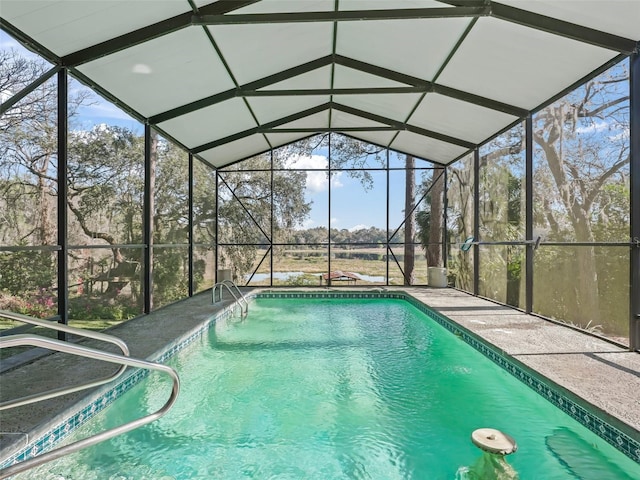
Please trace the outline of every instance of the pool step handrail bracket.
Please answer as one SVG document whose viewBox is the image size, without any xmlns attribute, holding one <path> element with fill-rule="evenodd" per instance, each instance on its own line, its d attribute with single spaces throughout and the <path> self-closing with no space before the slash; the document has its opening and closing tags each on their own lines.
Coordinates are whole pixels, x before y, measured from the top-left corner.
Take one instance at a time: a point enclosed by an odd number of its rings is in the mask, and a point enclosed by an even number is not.
<svg viewBox="0 0 640 480">
<path fill-rule="evenodd" d="M 155 412 L 110 429 L 105 430 L 98 433 L 15 464 L 0 470 L 0 480 L 17 474 L 109 439 L 125 433 L 152 422 L 166 414 L 175 403 L 180 389 L 180 381 L 178 375 L 174 369 L 162 364 L 136 359 L 128 356 L 107 352 L 84 346 L 61 341 L 36 335 L 22 334 L 17 334 L 0 338 L 0 348 L 30 345 L 45 348 L 56 351 L 104 361 L 125 366 L 163 372 L 169 375 L 173 382 L 171 394 L 165 404 Z"/>
<path fill-rule="evenodd" d="M 230 280 L 222 280 L 214 285 L 212 292 L 212 303 L 216 303 L 222 300 L 223 287 L 225 287 L 229 292 L 241 309 L 241 315 L 243 316 L 247 315 L 249 306 L 248 301 L 234 282 Z"/>
<path fill-rule="evenodd" d="M 121 351 L 123 356 L 129 357 L 130 353 L 128 346 L 123 340 L 115 336 L 83 329 L 76 328 L 50 321 L 36 318 L 4 310 L 0 310 L 0 317 L 40 327 L 51 330 L 62 331 L 74 335 L 93 339 L 116 345 Z M 7 409 L 41 401 L 72 393 L 102 385 L 110 382 L 121 376 L 128 366 L 122 363 L 113 374 L 88 382 L 75 386 L 53 389 L 43 393 L 35 394 L 4 402 L 0 402 L 0 411 Z M 15 336 L 10 334 L 8 337 Z M 3 344 L 0 348 L 4 348 Z"/>
</svg>

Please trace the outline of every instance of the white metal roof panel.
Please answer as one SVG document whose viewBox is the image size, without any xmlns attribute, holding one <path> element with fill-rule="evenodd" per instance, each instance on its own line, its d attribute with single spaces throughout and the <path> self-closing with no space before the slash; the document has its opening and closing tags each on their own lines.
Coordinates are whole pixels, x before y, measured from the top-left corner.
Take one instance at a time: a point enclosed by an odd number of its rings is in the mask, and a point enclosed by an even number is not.
<svg viewBox="0 0 640 480">
<path fill-rule="evenodd" d="M 392 20 L 348 22 L 339 25 L 336 52 L 341 55 L 425 79 L 431 81 L 471 21 L 466 18 L 451 18 L 447 19 Z"/>
<path fill-rule="evenodd" d="M 262 0 L 258 2 L 231 12 L 231 14 L 279 13 L 284 12 L 324 11 L 331 11 L 334 7 L 334 0 Z M 204 4 L 211 0 L 199 0 Z"/>
<path fill-rule="evenodd" d="M 332 25 L 329 21 L 321 23 L 233 25 L 225 25 L 208 27 L 214 38 L 238 83 L 243 84 L 321 57 L 331 54 L 332 50 Z"/>
<path fill-rule="evenodd" d="M 389 145 L 393 139 L 397 132 L 389 131 L 366 131 L 362 132 L 348 132 L 348 135 L 357 139 L 377 145 L 385 147 Z"/>
<path fill-rule="evenodd" d="M 419 100 L 422 94 L 411 94 L 380 94 L 342 95 L 334 95 L 334 102 L 368 112 L 397 121 L 404 122 L 409 116 L 411 112 Z"/>
<path fill-rule="evenodd" d="M 267 123 L 310 108 L 329 102 L 329 96 L 302 95 L 304 96 L 285 96 L 263 97 L 252 97 L 247 99 L 252 109 L 260 123 Z"/>
<path fill-rule="evenodd" d="M 401 8 L 435 8 L 433 7 L 441 8 L 450 6 L 434 0 L 395 0 L 391 1 L 383 0 L 341 0 L 339 3 L 339 8 L 344 11 L 353 10 L 371 10 Z"/>
<path fill-rule="evenodd" d="M 150 116 L 231 88 L 234 86 L 223 65 L 213 49 L 202 29 L 189 27 L 79 66 L 78 70 L 146 116 Z"/>
<path fill-rule="evenodd" d="M 472 142 L 478 143 L 500 130 L 505 126 L 517 120 L 517 117 L 449 97 L 429 92 L 425 97 L 411 117 L 408 123 L 433 131 Z"/>
<path fill-rule="evenodd" d="M 329 65 L 287 79 L 270 85 L 258 90 L 279 90 L 302 89 L 313 89 L 330 88 L 332 67 Z"/>
<path fill-rule="evenodd" d="M 480 18 L 439 78 L 438 83 L 528 109 L 534 108 L 555 94 L 617 55 L 612 51 L 516 24 L 492 18 Z"/>
<path fill-rule="evenodd" d="M 187 147 L 192 148 L 256 127 L 254 120 L 242 99 L 235 98 L 230 100 L 207 107 L 160 123 L 159 127 L 171 135 L 181 140 Z"/>
<path fill-rule="evenodd" d="M 248 157 L 258 153 L 266 151 L 270 148 L 263 135 L 259 134 L 255 134 L 248 137 L 238 140 L 204 151 L 199 154 L 202 158 L 206 160 L 212 165 L 216 167 L 220 167 L 240 159 Z"/>
<path fill-rule="evenodd" d="M 341 128 L 360 127 L 364 128 L 375 127 L 385 127 L 387 125 L 345 112 L 339 110 L 333 109 L 331 117 L 331 128 Z"/>
<path fill-rule="evenodd" d="M 310 115 L 304 117 L 294 121 L 281 125 L 276 128 L 327 128 L 329 123 L 329 109 Z"/>
<path fill-rule="evenodd" d="M 401 131 L 390 146 L 392 148 L 402 152 L 408 153 L 424 159 L 433 161 L 444 164 L 448 164 L 467 150 L 462 147 L 431 138 L 422 136 L 411 132 Z"/>
<path fill-rule="evenodd" d="M 135 1 L 119 0 L 82 1 L 74 0 L 57 0 L 53 1 L 37 0 L 2 0 L 0 10 L 1 16 L 22 30 L 28 32 L 30 36 L 58 55 L 62 56 L 113 38 L 131 31 L 189 11 L 190 7 L 186 0 L 139 0 Z"/>
<path fill-rule="evenodd" d="M 308 133 L 270 133 L 265 135 L 268 139 L 270 144 L 275 148 L 292 143 L 307 137 L 311 134 Z"/>
<path fill-rule="evenodd" d="M 502 0 L 499 2 L 511 6 L 598 30 L 610 33 L 631 39 L 640 39 L 640 1 L 634 0 L 609 0 L 605 1 L 583 0 Z"/>
<path fill-rule="evenodd" d="M 374 88 L 397 87 L 407 86 L 406 84 L 358 70 L 337 64 L 335 65 L 334 80 L 334 88 L 345 88 L 368 87 Z"/>
<path fill-rule="evenodd" d="M 589 1 L 585 0 L 507 0 L 487 3 L 476 18 L 371 19 L 402 9 L 442 9 L 439 18 L 453 5 L 432 0 L 262 0 L 241 8 L 242 2 L 217 3 L 212 0 L 75 0 L 2 0 L 1 15 L 10 34 L 16 28 L 16 38 L 32 37 L 45 48 L 40 51 L 52 63 L 63 64 L 59 56 L 76 53 L 67 59 L 108 95 L 116 97 L 131 115 L 155 123 L 187 148 L 202 147 L 232 135 L 256 129 L 266 123 L 333 100 L 332 128 L 345 128 L 350 136 L 381 145 L 392 142 L 392 148 L 445 163 L 465 152 L 465 148 L 410 131 L 353 131 L 352 127 L 379 126 L 376 116 L 479 144 L 515 120 L 515 116 L 501 113 L 520 106 L 522 116 L 624 52 L 633 51 L 633 43 L 586 30 L 590 28 L 640 41 L 640 0 Z M 278 82 L 261 89 L 360 89 L 357 93 L 309 96 L 297 95 L 258 97 L 237 87 L 273 75 Z M 273 146 L 308 136 L 313 130 L 329 128 L 329 109 L 279 127 L 303 130 L 266 134 Z M 256 133 L 215 148 L 216 162 L 231 162 L 268 149 L 264 135 Z M 200 12 L 234 10 L 226 15 L 255 14 L 274 15 L 269 19 L 244 16 L 230 26 L 215 15 L 198 19 L 210 26 L 183 26 L 167 20 L 177 15 L 190 16 L 191 6 L 208 7 Z M 317 21 L 299 16 L 284 18 L 281 13 L 331 12 L 336 9 L 362 12 L 362 18 Z M 287 79 L 287 70 L 320 59 L 314 66 L 323 65 L 335 52 L 334 63 Z M 419 93 L 381 93 L 369 89 L 415 85 Z M 407 119 L 423 92 L 429 92 L 411 117 Z M 547 22 L 537 16 L 546 14 L 561 21 Z M 180 116 L 167 120 L 173 108 L 179 108 Z M 601 41 L 617 51 L 592 45 Z M 362 115 L 349 115 L 350 108 L 362 111 Z M 511 7 L 524 9 L 517 16 Z M 470 99 L 467 93 L 485 98 Z M 256 117 L 248 110 L 244 95 Z M 493 104 L 496 110 L 479 106 Z M 441 86 L 459 90 L 446 92 Z"/>
</svg>

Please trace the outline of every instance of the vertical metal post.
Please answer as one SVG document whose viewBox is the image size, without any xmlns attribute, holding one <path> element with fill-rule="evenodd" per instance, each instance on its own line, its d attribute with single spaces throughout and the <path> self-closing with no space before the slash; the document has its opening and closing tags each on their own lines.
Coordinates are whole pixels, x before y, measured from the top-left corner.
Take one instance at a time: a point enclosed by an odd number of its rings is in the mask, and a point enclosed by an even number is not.
<svg viewBox="0 0 640 480">
<path fill-rule="evenodd" d="M 151 126 L 145 123 L 144 132 L 144 162 L 145 166 L 144 175 L 143 241 L 145 246 L 144 255 L 143 290 L 143 312 L 148 314 L 152 311 L 153 305 L 152 298 L 153 256 L 152 248 L 153 248 L 152 230 L 153 216 L 153 185 L 152 176 L 154 175 L 151 155 Z"/>
<path fill-rule="evenodd" d="M 331 132 L 329 132 L 328 137 L 328 244 L 327 251 L 328 259 L 327 266 L 328 270 L 327 275 L 327 286 L 331 286 L 331 186 L 332 180 L 331 176 L 332 172 L 331 166 Z"/>
<path fill-rule="evenodd" d="M 188 267 L 188 293 L 189 297 L 193 296 L 195 288 L 194 281 L 194 217 L 194 167 L 193 154 L 189 152 L 188 157 L 189 182 L 188 187 Z"/>
<path fill-rule="evenodd" d="M 273 286 L 273 277 L 274 263 L 273 265 L 274 258 L 273 254 L 274 250 L 274 218 L 275 220 L 274 211 L 274 164 L 273 147 L 270 151 L 270 185 L 271 189 L 270 194 L 271 205 L 270 214 L 270 286 Z"/>
<path fill-rule="evenodd" d="M 630 328 L 629 332 L 630 350 L 640 350 L 640 54 L 636 53 L 629 58 L 630 66 L 630 232 L 632 245 L 630 253 Z"/>
<path fill-rule="evenodd" d="M 443 262 L 443 267 L 447 269 L 448 261 L 448 225 L 447 227 L 448 220 L 447 209 L 448 199 L 447 197 L 448 193 L 448 167 L 444 167 L 444 174 L 443 178 L 444 184 L 442 205 L 443 203 L 443 220 L 442 243 L 443 252 L 442 256 Z"/>
<path fill-rule="evenodd" d="M 57 209 L 57 220 L 58 236 L 57 241 L 60 248 L 57 257 L 58 315 L 60 316 L 59 323 L 68 325 L 68 209 L 67 205 L 68 195 L 67 171 L 68 157 L 68 71 L 64 68 L 57 73 L 57 119 L 58 123 L 57 138 L 57 158 L 58 162 L 57 179 L 58 186 Z M 58 340 L 66 340 L 66 332 L 58 332 Z"/>
<path fill-rule="evenodd" d="M 525 313 L 531 313 L 533 309 L 534 259 L 534 246 L 531 242 L 533 239 L 533 120 L 531 115 L 527 115 L 525 122 L 525 133 L 526 137 L 525 142 L 526 147 L 525 158 L 525 238 L 528 243 L 526 244 L 525 263 Z"/>
<path fill-rule="evenodd" d="M 218 170 L 216 170 L 215 181 L 215 226 L 214 243 L 215 241 L 214 250 L 214 284 L 218 282 L 219 258 L 219 204 L 219 175 Z"/>
<path fill-rule="evenodd" d="M 389 272 L 390 250 L 389 238 L 390 222 L 390 181 L 389 158 L 389 150 L 387 147 L 386 152 L 386 177 L 387 181 L 386 190 L 386 281 L 385 285 L 389 286 Z"/>
<path fill-rule="evenodd" d="M 473 232 L 475 242 L 473 247 L 474 255 L 473 264 L 474 268 L 473 277 L 473 294 L 477 296 L 479 293 L 479 249 L 479 244 L 478 246 L 480 227 L 480 196 L 479 192 L 480 174 L 480 155 L 479 150 L 477 147 L 474 151 L 474 189 L 473 193 L 474 197 L 473 210 Z"/>
</svg>

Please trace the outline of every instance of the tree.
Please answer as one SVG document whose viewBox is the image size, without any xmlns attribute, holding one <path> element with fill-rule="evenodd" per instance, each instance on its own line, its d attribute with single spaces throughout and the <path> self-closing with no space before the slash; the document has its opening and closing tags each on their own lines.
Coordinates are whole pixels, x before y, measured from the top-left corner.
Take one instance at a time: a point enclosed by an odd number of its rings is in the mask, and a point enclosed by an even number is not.
<svg viewBox="0 0 640 480">
<path fill-rule="evenodd" d="M 373 163 L 381 167 L 387 167 L 386 156 L 382 156 L 386 149 L 343 135 L 325 135 L 314 137 L 298 143 L 298 154 L 307 155 L 315 149 L 331 142 L 331 169 L 344 169 L 348 175 L 359 180 L 364 190 L 369 190 L 373 184 L 373 179 L 369 169 Z M 400 229 L 392 239 L 399 242 L 401 230 L 404 234 L 404 265 L 403 280 L 406 285 L 415 283 L 414 271 L 415 267 L 415 247 L 414 242 L 416 227 L 416 209 L 418 218 L 425 219 L 424 215 L 416 206 L 415 158 L 411 155 L 405 155 L 405 218 L 403 224 L 404 230 Z M 441 238 L 444 182 L 442 177 L 434 186 L 435 192 L 427 197 L 427 206 L 421 206 L 422 210 L 433 211 L 435 216 L 431 237 L 418 234 L 427 254 L 428 265 L 442 265 Z M 421 189 L 428 188 L 429 181 L 423 177 Z M 339 238 L 332 236 L 332 241 L 340 243 Z M 428 232 L 422 225 L 421 231 Z M 386 243 L 390 242 L 392 238 L 387 238 Z"/>
<path fill-rule="evenodd" d="M 411 285 L 415 283 L 414 269 L 415 267 L 415 251 L 414 240 L 416 224 L 414 211 L 415 201 L 415 161 L 414 157 L 406 154 L 405 159 L 405 231 L 404 254 L 404 285 Z"/>
<path fill-rule="evenodd" d="M 596 223 L 610 220 L 603 215 L 609 186 L 620 181 L 629 162 L 628 74 L 625 64 L 621 64 L 582 86 L 536 115 L 534 129 L 534 141 L 539 148 L 537 152 L 540 168 L 536 178 L 545 175 L 551 179 L 542 181 L 552 185 L 557 193 L 557 202 L 551 202 L 540 190 L 537 198 L 544 207 L 537 217 L 548 230 L 550 239 L 590 243 L 595 241 L 594 227 Z M 575 250 L 575 311 L 571 316 L 577 321 L 586 323 L 587 319 L 597 323 L 600 319 L 600 301 L 598 272 L 594 247 L 582 247 Z"/>
<path fill-rule="evenodd" d="M 0 168 L 5 180 L 1 194 L 8 203 L 8 211 L 16 211 L 13 207 L 30 205 L 22 223 L 14 212 L 12 222 L 17 236 L 13 241 L 24 241 L 36 245 L 56 244 L 55 211 L 56 168 L 55 159 L 57 144 L 57 100 L 55 80 L 49 80 L 40 86 L 2 115 L 0 122 Z M 7 96 L 16 94 L 32 83 L 45 73 L 47 66 L 43 61 L 24 58 L 14 49 L 0 51 L 0 93 Z"/>
<path fill-rule="evenodd" d="M 460 248 L 462 243 L 469 237 L 473 237 L 474 229 L 473 221 L 474 177 L 474 164 L 472 156 L 466 156 L 455 164 L 449 167 L 449 185 L 447 191 L 448 220 L 447 231 L 449 238 L 449 252 L 448 273 L 454 278 L 455 286 L 466 291 L 473 291 L 473 267 L 472 250 L 464 250 Z"/>
<path fill-rule="evenodd" d="M 443 233 L 444 173 L 443 169 L 435 169 L 430 176 L 424 176 L 422 180 L 422 189 L 426 190 L 425 198 L 426 202 L 425 208 L 421 209 L 417 214 L 416 219 L 418 227 L 418 236 L 422 245 L 424 246 L 427 263 L 430 267 L 439 266 L 443 265 L 442 248 Z"/>
<path fill-rule="evenodd" d="M 3 243 L 27 247 L 57 244 L 56 216 L 57 174 L 57 80 L 53 78 L 40 85 L 4 113 L 0 119 L 0 234 Z M 24 298 L 43 295 L 43 290 L 51 301 L 56 282 L 54 257 L 48 252 L 26 252 L 17 254 L 7 253 L 2 255 L 1 262 L 7 267 L 34 270 L 30 275 L 22 275 L 19 281 L 20 288 L 16 290 L 10 275 L 6 274 L 0 279 L 0 287 Z M 6 99 L 20 92 L 41 77 L 51 67 L 42 60 L 25 58 L 16 49 L 0 50 L 0 97 Z M 72 119 L 79 107 L 89 104 L 90 98 L 83 91 L 70 94 L 68 112 Z"/>
<path fill-rule="evenodd" d="M 219 171 L 218 208 L 218 240 L 221 245 L 219 256 L 222 267 L 232 268 L 237 281 L 242 282 L 258 266 L 256 262 L 264 263 L 269 248 L 274 248 L 271 243 L 284 243 L 295 234 L 296 228 L 300 226 L 310 211 L 310 204 L 304 200 L 304 191 L 306 183 L 306 173 L 294 170 L 281 174 L 272 174 L 270 170 L 272 160 L 274 169 L 284 169 L 291 150 L 285 148 L 274 152 L 273 159 L 267 154 L 257 156 Z M 258 258 L 258 251 L 264 250 L 262 258 Z M 274 238 L 271 237 L 272 226 Z"/>
</svg>

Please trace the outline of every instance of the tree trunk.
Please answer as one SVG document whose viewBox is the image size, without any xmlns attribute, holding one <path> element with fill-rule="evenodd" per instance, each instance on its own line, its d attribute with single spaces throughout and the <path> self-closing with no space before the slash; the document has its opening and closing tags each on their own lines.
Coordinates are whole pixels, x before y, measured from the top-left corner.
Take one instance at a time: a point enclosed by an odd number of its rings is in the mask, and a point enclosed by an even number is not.
<svg viewBox="0 0 640 480">
<path fill-rule="evenodd" d="M 428 267 L 439 267 L 443 265 L 442 247 L 443 233 L 443 204 L 444 182 L 444 176 L 442 170 L 434 170 L 434 179 L 430 194 L 429 243 L 426 247 L 426 255 Z"/>
<path fill-rule="evenodd" d="M 595 253 L 595 248 L 591 246 L 589 247 L 574 247 L 576 251 L 576 263 L 577 277 L 574 284 L 576 299 L 575 323 L 585 327 L 590 322 L 597 325 L 600 321 L 599 289 Z M 576 242 L 593 242 L 594 238 L 586 212 L 582 211 L 578 218 L 572 218 L 576 235 Z"/>
<path fill-rule="evenodd" d="M 575 233 L 575 242 L 593 242 L 594 238 L 587 209 L 582 205 L 572 188 L 566 176 L 563 157 L 555 143 L 559 140 L 559 135 L 552 132 L 551 140 L 546 140 L 539 134 L 533 136 L 536 142 L 543 150 L 562 202 L 566 210 Z M 576 304 L 574 322 L 584 326 L 591 322 L 596 324 L 600 321 L 599 290 L 596 266 L 595 251 L 593 247 L 576 247 L 575 268 L 577 278 L 574 279 L 575 298 Z M 588 198 L 588 192 L 583 190 L 577 193 L 582 198 Z M 557 131 L 562 127 L 556 126 Z"/>
<path fill-rule="evenodd" d="M 414 241 L 416 228 L 415 223 L 414 201 L 415 193 L 415 161 L 414 156 L 406 155 L 406 165 L 405 212 L 406 219 L 405 224 L 404 247 L 404 285 L 411 285 L 415 283 L 415 276 L 414 272 L 415 262 L 415 250 Z"/>
<path fill-rule="evenodd" d="M 51 195 L 51 189 L 46 179 L 47 171 L 49 167 L 49 156 L 47 155 L 39 169 L 37 177 L 37 186 L 40 208 L 39 214 L 40 218 L 39 240 L 42 245 L 53 245 L 57 243 L 57 238 L 56 233 L 57 229 L 55 220 L 52 219 L 53 201 Z"/>
<path fill-rule="evenodd" d="M 149 265 L 145 266 L 148 268 L 149 274 L 152 280 L 149 286 L 150 290 L 149 295 L 149 305 L 150 311 L 153 310 L 153 290 L 154 286 L 153 275 L 153 258 L 154 254 L 153 247 L 153 237 L 156 229 L 155 220 L 157 217 L 155 210 L 155 187 L 156 181 L 157 159 L 158 135 L 152 128 L 151 130 L 150 141 L 150 154 L 148 160 L 150 164 L 149 168 L 150 173 L 148 199 L 150 203 L 150 207 L 148 210 L 153 218 L 142 220 L 150 222 L 151 228 L 151 233 L 148 239 L 149 243 L 148 248 L 150 253 L 148 257 Z"/>
</svg>

